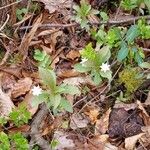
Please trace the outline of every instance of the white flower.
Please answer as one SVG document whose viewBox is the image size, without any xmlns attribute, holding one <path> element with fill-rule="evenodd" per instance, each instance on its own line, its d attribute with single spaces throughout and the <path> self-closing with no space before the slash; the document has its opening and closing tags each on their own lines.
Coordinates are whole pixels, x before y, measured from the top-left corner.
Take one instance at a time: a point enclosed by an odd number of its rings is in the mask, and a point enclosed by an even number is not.
<svg viewBox="0 0 150 150">
<path fill-rule="evenodd" d="M 89 60 L 85 58 L 83 58 L 81 62 L 82 66 L 85 66 L 85 64 L 83 64 Z"/>
<path fill-rule="evenodd" d="M 105 72 L 110 70 L 110 65 L 109 65 L 106 63 L 102 63 L 101 67 L 100 65 L 101 71 Z"/>
<path fill-rule="evenodd" d="M 40 85 L 36 86 L 32 86 L 34 87 L 31 89 L 33 95 L 36 96 L 40 95 L 42 93 L 42 89 L 38 86 Z"/>
</svg>

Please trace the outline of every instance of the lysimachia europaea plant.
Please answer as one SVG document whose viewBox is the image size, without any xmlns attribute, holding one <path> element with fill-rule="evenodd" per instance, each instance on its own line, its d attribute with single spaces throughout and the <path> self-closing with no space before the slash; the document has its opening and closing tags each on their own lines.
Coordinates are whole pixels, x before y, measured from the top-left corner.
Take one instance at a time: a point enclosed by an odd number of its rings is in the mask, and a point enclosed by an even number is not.
<svg viewBox="0 0 150 150">
<path fill-rule="evenodd" d="M 43 85 L 43 90 L 39 91 L 40 89 L 37 88 L 39 94 L 34 93 L 34 97 L 32 105 L 37 105 L 43 102 L 45 102 L 46 103 L 48 107 L 52 109 L 54 113 L 58 113 L 57 112 L 64 109 L 69 112 L 73 112 L 72 106 L 71 106 L 70 102 L 66 99 L 65 98 L 65 94 L 72 94 L 70 95 L 80 94 L 80 90 L 75 86 L 62 83 L 63 84 L 57 85 L 56 75 L 54 71 L 48 68 L 41 66 L 39 66 L 38 69 L 39 74 L 41 81 Z M 47 58 L 47 53 L 46 56 Z"/>
<path fill-rule="evenodd" d="M 93 80 L 96 85 L 100 84 L 103 78 L 107 78 L 110 82 L 111 81 L 112 75 L 112 71 L 111 73 L 110 67 L 108 63 L 108 61 L 111 55 L 110 50 L 108 46 L 105 46 L 100 49 L 96 51 L 92 46 L 92 43 L 90 43 L 81 51 L 81 55 L 82 61 L 74 66 L 76 70 L 82 73 L 90 73 L 91 76 Z"/>
</svg>

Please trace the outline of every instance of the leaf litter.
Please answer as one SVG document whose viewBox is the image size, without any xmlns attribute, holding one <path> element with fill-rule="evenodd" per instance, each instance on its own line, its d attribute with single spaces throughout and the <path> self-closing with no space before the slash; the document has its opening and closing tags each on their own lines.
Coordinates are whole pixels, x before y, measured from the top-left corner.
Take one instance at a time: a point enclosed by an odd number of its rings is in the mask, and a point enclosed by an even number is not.
<svg viewBox="0 0 150 150">
<path fill-rule="evenodd" d="M 18 63 L 15 58 L 9 57 L 1 63 L 0 70 L 4 74 L 1 82 L 0 95 L 0 101 L 1 105 L 0 109 L 1 117 L 8 117 L 13 108 L 21 103 L 25 104 L 32 117 L 31 121 L 25 125 L 17 128 L 10 125 L 8 129 L 9 132 L 16 132 L 20 131 L 30 136 L 29 141 L 31 149 L 35 143 L 42 149 L 50 149 L 49 143 L 55 142 L 57 143 L 55 149 L 61 150 L 66 149 L 85 149 L 94 150 L 98 149 L 103 150 L 111 150 L 124 149 L 131 150 L 143 148 L 148 150 L 150 147 L 150 111 L 148 110 L 150 106 L 150 91 L 144 103 L 140 98 L 140 101 L 136 100 L 127 104 L 114 102 L 114 95 L 109 92 L 111 91 L 105 83 L 101 86 L 96 87 L 90 77 L 86 74 L 82 74 L 73 69 L 73 65 L 82 60 L 80 51 L 85 47 L 85 45 L 92 41 L 89 35 L 84 30 L 77 26 L 63 27 L 56 28 L 58 23 L 59 24 L 66 25 L 72 22 L 71 18 L 72 10 L 72 2 L 77 2 L 79 1 L 63 0 L 33 0 L 39 5 L 41 5 L 42 11 L 39 12 L 31 17 L 30 13 L 25 15 L 22 21 L 16 20 L 16 16 L 13 16 L 15 21 L 13 26 L 18 29 L 18 33 L 13 32 L 11 36 L 5 32 L 2 32 L 2 43 L 9 46 L 15 50 L 10 54 L 13 55 L 17 53 L 22 56 Z M 37 71 L 37 67 L 38 65 L 33 58 L 34 49 L 39 49 L 45 52 L 51 57 L 52 61 L 51 67 L 56 71 L 58 83 L 63 83 L 76 86 L 83 90 L 81 96 L 75 96 L 65 95 L 65 97 L 74 106 L 74 110 L 73 114 L 64 112 L 60 113 L 57 117 L 43 104 L 38 107 L 32 107 L 31 102 L 33 97 L 31 89 L 34 85 L 40 85 L 40 80 Z M 133 26 L 128 33 L 127 40 L 130 43 L 138 34 L 133 34 L 133 30 L 137 31 L 135 26 Z M 107 1 L 101 2 L 94 0 L 88 2 L 92 4 L 92 7 L 101 7 L 101 4 L 108 4 Z M 90 23 L 99 23 L 100 20 L 95 16 L 89 16 Z M 131 14 L 125 15 L 121 9 L 118 18 L 124 18 L 133 17 Z M 148 44 L 149 40 L 140 42 L 147 48 L 149 48 Z M 49 28 L 48 25 L 44 27 L 45 23 L 55 24 L 56 26 Z M 114 18 L 114 14 L 110 8 L 110 18 Z M 2 46 L 1 49 L 7 52 L 6 46 Z M 61 125 L 67 121 L 67 124 L 64 129 Z M 124 57 L 121 52 L 120 59 Z M 25 30 L 21 30 L 21 27 L 25 27 Z M 28 24 L 32 28 L 28 29 Z M 140 88 L 136 91 L 141 92 Z M 14 47 L 9 43 L 13 43 Z M 143 94 L 146 91 L 142 90 Z M 9 60 L 11 60 L 11 66 Z"/>
</svg>

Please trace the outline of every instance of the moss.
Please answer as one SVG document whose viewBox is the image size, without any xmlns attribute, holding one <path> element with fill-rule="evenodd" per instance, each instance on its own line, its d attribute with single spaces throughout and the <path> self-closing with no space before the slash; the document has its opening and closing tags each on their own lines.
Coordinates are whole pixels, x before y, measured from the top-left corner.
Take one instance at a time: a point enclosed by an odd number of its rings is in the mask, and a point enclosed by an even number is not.
<svg viewBox="0 0 150 150">
<path fill-rule="evenodd" d="M 140 71 L 136 68 L 127 68 L 125 69 L 121 72 L 119 74 L 119 82 L 122 84 L 123 83 L 126 89 L 126 94 L 130 94 L 137 90 L 139 86 L 140 86 L 143 81 L 142 77 L 140 75 Z"/>
</svg>

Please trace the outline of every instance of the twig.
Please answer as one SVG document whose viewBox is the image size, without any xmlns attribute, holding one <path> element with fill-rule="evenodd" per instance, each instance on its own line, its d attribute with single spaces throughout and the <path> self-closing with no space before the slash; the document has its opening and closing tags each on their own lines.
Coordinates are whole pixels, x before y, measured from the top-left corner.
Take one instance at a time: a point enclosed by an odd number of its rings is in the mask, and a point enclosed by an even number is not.
<svg viewBox="0 0 150 150">
<path fill-rule="evenodd" d="M 6 20 L 2 26 L 0 27 L 0 31 L 2 31 L 6 25 L 9 20 L 10 16 L 8 13 L 7 16 Z"/>
<path fill-rule="evenodd" d="M 118 25 L 128 23 L 133 23 L 138 20 L 143 18 L 144 19 L 148 20 L 150 19 L 150 15 L 148 15 L 146 16 L 130 17 L 130 18 L 118 20 L 112 20 L 112 19 L 107 22 L 101 21 L 97 23 L 97 22 L 90 24 L 91 25 L 99 25 L 103 24 Z M 62 24 L 54 24 L 49 23 L 47 24 L 43 24 L 38 27 L 41 28 L 55 28 L 53 27 L 58 28 L 64 28 L 69 27 L 76 26 L 80 25 L 78 23 Z M 20 30 L 24 30 L 32 28 L 34 26 L 23 26 L 25 27 L 21 27 Z"/>
<path fill-rule="evenodd" d="M 77 26 L 78 24 L 77 23 L 65 24 L 53 24 L 47 23 L 49 24 L 43 24 L 38 27 L 41 28 L 46 28 L 44 27 L 48 28 L 52 28 L 54 27 L 59 28 L 63 28 L 68 27 Z M 34 26 L 23 26 L 25 27 L 21 27 L 20 30 L 24 30 L 32 28 Z"/>
<path fill-rule="evenodd" d="M 17 1 L 9 4 L 5 6 L 0 7 L 0 10 L 4 9 L 13 5 L 20 3 L 22 0 L 18 1 Z"/>
<path fill-rule="evenodd" d="M 142 48 L 143 52 L 144 51 L 150 52 L 150 49 L 146 48 Z"/>
<path fill-rule="evenodd" d="M 42 137 L 40 132 L 38 131 L 40 130 L 39 127 L 40 126 L 42 121 L 49 113 L 49 112 L 48 108 L 47 108 L 45 103 L 42 103 L 41 105 L 40 103 L 39 110 L 34 118 L 32 123 L 31 126 L 31 132 L 30 134 L 31 138 L 31 142 L 33 142 L 34 144 L 34 142 L 43 150 L 51 150 L 49 142 L 47 141 Z M 31 146 L 30 149 L 32 149 L 32 145 L 29 146 Z"/>
<path fill-rule="evenodd" d="M 9 47 L 5 45 L 6 44 L 1 41 L 3 40 L 0 40 L 0 41 L 3 45 L 6 50 L 6 52 L 1 62 L 0 61 L 0 66 L 1 66 L 6 62 L 10 55 L 10 51 Z"/>
</svg>

